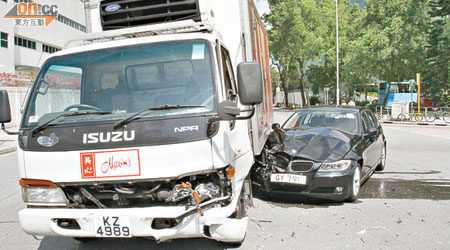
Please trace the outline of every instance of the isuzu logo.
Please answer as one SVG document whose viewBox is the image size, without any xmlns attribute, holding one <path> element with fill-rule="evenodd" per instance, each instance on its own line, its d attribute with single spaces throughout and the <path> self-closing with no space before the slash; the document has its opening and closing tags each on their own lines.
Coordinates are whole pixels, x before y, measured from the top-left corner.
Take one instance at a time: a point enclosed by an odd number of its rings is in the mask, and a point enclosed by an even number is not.
<svg viewBox="0 0 450 250">
<path fill-rule="evenodd" d="M 133 130 L 131 131 L 125 131 L 109 132 L 93 133 L 83 134 L 83 144 L 105 143 L 114 142 L 131 141 L 135 140 L 135 131 Z"/>
<path fill-rule="evenodd" d="M 185 126 L 183 127 L 175 127 L 174 130 L 175 133 L 181 133 L 189 131 L 199 131 L 199 127 L 197 126 Z"/>
<path fill-rule="evenodd" d="M 52 147 L 58 143 L 59 142 L 59 138 L 54 134 L 56 133 L 53 133 L 48 136 L 40 136 L 37 140 L 37 142 L 41 145 L 45 147 Z"/>
</svg>

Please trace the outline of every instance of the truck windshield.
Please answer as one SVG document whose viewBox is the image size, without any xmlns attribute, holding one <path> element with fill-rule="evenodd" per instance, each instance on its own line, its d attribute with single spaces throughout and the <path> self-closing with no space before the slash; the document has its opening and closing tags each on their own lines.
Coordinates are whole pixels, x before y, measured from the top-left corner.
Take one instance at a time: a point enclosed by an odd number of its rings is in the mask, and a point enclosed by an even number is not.
<svg viewBox="0 0 450 250">
<path fill-rule="evenodd" d="M 211 50 L 207 42 L 199 40 L 191 41 L 160 43 L 100 50 L 58 57 L 50 60 L 43 66 L 29 99 L 24 118 L 23 125 L 30 127 L 43 124 L 66 112 L 80 111 L 105 111 L 111 113 L 99 115 L 95 112 L 89 115 L 77 116 L 68 116 L 58 121 L 58 124 L 93 122 L 119 120 L 150 107 L 166 105 L 175 105 L 186 106 L 186 108 L 156 110 L 145 116 L 147 118 L 158 116 L 181 115 L 214 112 L 216 104 Z"/>
</svg>

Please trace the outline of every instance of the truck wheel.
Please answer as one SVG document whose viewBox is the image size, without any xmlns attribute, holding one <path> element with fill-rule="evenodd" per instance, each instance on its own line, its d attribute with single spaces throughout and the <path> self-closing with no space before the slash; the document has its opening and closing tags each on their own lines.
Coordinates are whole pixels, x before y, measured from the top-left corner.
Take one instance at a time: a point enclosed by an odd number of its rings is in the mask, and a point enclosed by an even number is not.
<svg viewBox="0 0 450 250">
<path fill-rule="evenodd" d="M 241 219 L 242 218 L 246 217 L 247 213 L 246 202 L 245 193 L 244 195 L 244 190 L 242 190 L 240 197 L 238 201 L 236 211 L 232 214 L 231 218 Z"/>
<path fill-rule="evenodd" d="M 86 243 L 91 242 L 97 239 L 95 238 L 88 238 L 74 237 L 73 239 L 82 243 Z"/>
</svg>

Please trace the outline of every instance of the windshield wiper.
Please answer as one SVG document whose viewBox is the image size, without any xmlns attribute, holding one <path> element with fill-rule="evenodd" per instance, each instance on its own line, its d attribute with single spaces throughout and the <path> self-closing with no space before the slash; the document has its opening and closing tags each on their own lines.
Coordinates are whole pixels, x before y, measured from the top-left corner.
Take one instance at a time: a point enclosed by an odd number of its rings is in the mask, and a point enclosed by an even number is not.
<svg viewBox="0 0 450 250">
<path fill-rule="evenodd" d="M 51 125 L 51 123 L 63 117 L 68 117 L 84 115 L 89 115 L 94 114 L 101 115 L 108 114 L 112 114 L 112 112 L 104 111 L 87 111 L 81 112 L 77 111 L 75 112 L 65 113 L 61 114 L 38 126 L 31 130 L 31 132 L 33 135 L 43 130 L 49 126 Z"/>
<path fill-rule="evenodd" d="M 114 130 L 120 129 L 121 128 L 125 125 L 132 121 L 136 117 L 143 113 L 148 111 L 161 110 L 181 109 L 190 108 L 204 107 L 205 106 L 197 105 L 163 105 L 159 106 L 156 106 L 147 108 L 125 118 L 121 120 L 114 124 Z"/>
</svg>

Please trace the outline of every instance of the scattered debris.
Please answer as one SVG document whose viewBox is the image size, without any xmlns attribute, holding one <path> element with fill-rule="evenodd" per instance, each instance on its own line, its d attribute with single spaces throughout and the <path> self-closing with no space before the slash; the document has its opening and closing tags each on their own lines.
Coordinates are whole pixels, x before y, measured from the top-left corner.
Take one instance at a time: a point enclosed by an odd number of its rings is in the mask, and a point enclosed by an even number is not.
<svg viewBox="0 0 450 250">
<path fill-rule="evenodd" d="M 373 227 L 365 229 L 357 233 L 357 234 L 362 235 L 364 235 L 367 231 L 375 229 L 384 229 L 387 227 L 380 226 L 376 226 L 378 227 Z"/>
<path fill-rule="evenodd" d="M 399 218 L 396 222 L 398 223 L 396 224 L 401 224 L 402 222 L 403 221 Z"/>
</svg>

